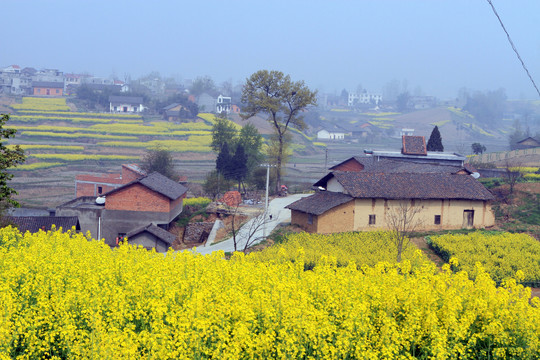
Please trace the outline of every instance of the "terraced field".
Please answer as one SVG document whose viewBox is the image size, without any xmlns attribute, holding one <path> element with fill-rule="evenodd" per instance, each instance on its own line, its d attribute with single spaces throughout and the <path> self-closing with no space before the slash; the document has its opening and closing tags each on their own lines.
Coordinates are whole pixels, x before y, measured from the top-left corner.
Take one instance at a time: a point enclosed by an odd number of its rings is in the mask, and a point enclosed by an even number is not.
<svg viewBox="0 0 540 360">
<path fill-rule="evenodd" d="M 19 200 L 30 205 L 54 206 L 73 197 L 75 175 L 82 172 L 118 172 L 122 163 L 138 162 L 147 149 L 161 147 L 171 150 L 179 171 L 187 173 L 196 180 L 202 179 L 213 166 L 213 155 L 210 148 L 212 121 L 210 114 L 204 114 L 194 122 L 175 124 L 155 118 L 145 119 L 140 115 L 126 114 L 90 113 L 71 111 L 65 98 L 35 98 L 27 97 L 22 99 L 22 103 L 10 104 L 11 119 L 8 126 L 18 130 L 16 137 L 10 144 L 20 144 L 25 150 L 28 159 L 25 164 L 14 169 L 16 176 L 11 185 L 19 191 Z"/>
<path fill-rule="evenodd" d="M 172 151 L 177 171 L 182 175 L 187 175 L 190 181 L 202 182 L 206 176 L 215 166 L 215 155 L 210 149 L 212 127 L 214 120 L 214 114 L 201 113 L 194 122 L 172 123 L 157 118 L 131 114 L 91 113 L 74 111 L 64 98 L 44 98 L 24 97 L 21 103 L 7 103 L 11 116 L 8 126 L 18 130 L 16 137 L 9 143 L 22 145 L 27 155 L 26 164 L 13 169 L 16 175 L 11 185 L 19 192 L 18 200 L 27 205 L 42 206 L 55 206 L 74 197 L 74 177 L 80 173 L 109 173 L 118 172 L 122 163 L 137 163 L 147 150 L 159 147 Z M 297 139 L 291 149 L 296 152 L 306 151 L 306 147 L 323 148 L 325 144 L 312 144 L 316 139 L 307 137 L 298 131 L 293 134 Z M 243 121 L 235 124 L 240 129 Z M 298 175 L 292 167 L 292 174 Z M 323 164 L 316 159 L 316 164 Z"/>
</svg>

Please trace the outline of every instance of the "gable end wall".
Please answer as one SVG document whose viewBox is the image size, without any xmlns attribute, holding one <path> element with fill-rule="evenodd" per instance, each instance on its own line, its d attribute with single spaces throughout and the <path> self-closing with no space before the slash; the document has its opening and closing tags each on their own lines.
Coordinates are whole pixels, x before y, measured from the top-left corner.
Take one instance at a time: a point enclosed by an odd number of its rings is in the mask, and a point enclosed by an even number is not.
<svg viewBox="0 0 540 360">
<path fill-rule="evenodd" d="M 108 210 L 146 211 L 149 212 L 171 212 L 171 203 L 168 198 L 151 190 L 140 184 L 134 184 L 131 186 L 127 187 L 107 196 L 105 207 Z"/>
</svg>

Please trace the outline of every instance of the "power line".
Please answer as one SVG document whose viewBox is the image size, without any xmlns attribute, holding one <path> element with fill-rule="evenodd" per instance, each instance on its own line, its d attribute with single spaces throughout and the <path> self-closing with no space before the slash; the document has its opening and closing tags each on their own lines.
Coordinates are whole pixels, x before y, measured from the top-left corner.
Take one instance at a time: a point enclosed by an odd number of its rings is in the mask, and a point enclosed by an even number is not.
<svg viewBox="0 0 540 360">
<path fill-rule="evenodd" d="M 506 34 L 509 42 L 510 42 L 512 48 L 516 54 L 529 78 L 530 79 L 538 94 L 540 97 L 540 91 L 529 72 L 517 49 L 514 44 L 500 17 L 497 12 L 492 2 L 492 0 L 487 0 L 487 1 L 490 5 L 502 28 Z"/>
</svg>

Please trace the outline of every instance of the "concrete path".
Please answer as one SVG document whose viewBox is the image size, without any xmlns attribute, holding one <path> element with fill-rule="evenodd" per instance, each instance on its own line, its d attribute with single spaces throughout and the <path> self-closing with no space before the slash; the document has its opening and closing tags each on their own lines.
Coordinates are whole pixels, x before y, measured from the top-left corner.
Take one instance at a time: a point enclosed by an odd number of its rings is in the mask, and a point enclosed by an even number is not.
<svg viewBox="0 0 540 360">
<path fill-rule="evenodd" d="M 279 197 L 269 202 L 267 219 L 264 230 L 262 225 L 257 230 L 252 238 L 256 239 L 252 245 L 256 244 L 263 240 L 264 236 L 263 235 L 264 231 L 268 236 L 278 224 L 284 222 L 290 222 L 291 211 L 284 207 L 301 198 L 310 195 L 308 194 L 296 194 L 285 197 Z M 234 252 L 234 242 L 232 238 L 212 245 L 198 247 L 194 248 L 197 253 L 206 254 L 221 250 L 228 252 Z M 243 249 L 247 240 L 247 235 L 253 227 L 258 218 L 254 218 L 250 220 L 242 227 L 237 235 L 237 249 Z M 270 215 L 273 216 L 271 220 L 269 219 Z"/>
</svg>

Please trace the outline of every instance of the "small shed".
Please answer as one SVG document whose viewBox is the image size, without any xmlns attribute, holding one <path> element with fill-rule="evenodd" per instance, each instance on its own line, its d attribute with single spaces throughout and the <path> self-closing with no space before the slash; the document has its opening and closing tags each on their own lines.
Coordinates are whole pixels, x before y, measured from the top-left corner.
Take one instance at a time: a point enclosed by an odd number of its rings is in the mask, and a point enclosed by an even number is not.
<svg viewBox="0 0 540 360">
<path fill-rule="evenodd" d="M 166 252 L 171 246 L 176 238 L 175 235 L 153 224 L 148 224 L 148 225 L 135 229 L 126 234 L 128 243 L 134 245 L 140 245 L 149 250 L 155 248 L 157 252 Z"/>
</svg>

